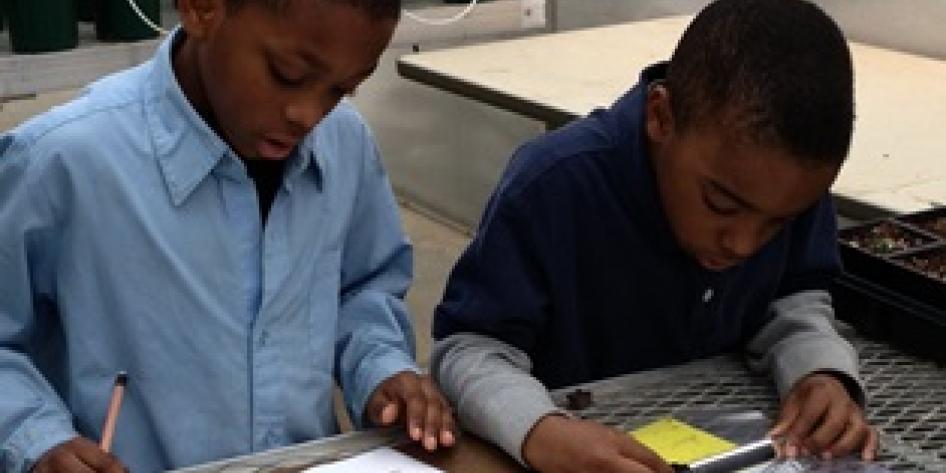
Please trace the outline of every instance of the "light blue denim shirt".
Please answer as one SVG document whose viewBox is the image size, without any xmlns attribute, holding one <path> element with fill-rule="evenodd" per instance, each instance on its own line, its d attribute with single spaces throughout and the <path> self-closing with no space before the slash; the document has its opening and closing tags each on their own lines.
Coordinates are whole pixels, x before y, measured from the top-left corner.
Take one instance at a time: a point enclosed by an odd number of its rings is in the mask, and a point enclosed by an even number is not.
<svg viewBox="0 0 946 473">
<path fill-rule="evenodd" d="M 332 400 L 333 377 L 340 382 L 357 423 L 368 397 L 382 380 L 399 371 L 415 369 L 413 332 L 402 300 L 412 277 L 412 251 L 400 227 L 396 205 L 371 134 L 353 107 L 344 100 L 309 134 L 291 158 L 264 230 L 254 187 L 238 157 L 201 119 L 181 92 L 172 70 L 170 41 L 165 41 L 150 62 L 95 82 L 78 98 L 0 136 L 0 471 L 24 472 L 49 448 L 78 434 L 98 441 L 116 372 L 128 371 L 129 381 L 112 451 L 135 473 L 173 468 L 330 435 L 337 432 Z"/>
</svg>

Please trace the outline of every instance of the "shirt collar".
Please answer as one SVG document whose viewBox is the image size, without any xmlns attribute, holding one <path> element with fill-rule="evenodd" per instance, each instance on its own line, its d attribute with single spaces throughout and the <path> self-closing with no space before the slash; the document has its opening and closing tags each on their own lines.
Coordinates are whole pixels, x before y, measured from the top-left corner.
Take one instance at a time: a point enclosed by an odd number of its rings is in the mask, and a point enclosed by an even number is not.
<svg viewBox="0 0 946 473">
<path fill-rule="evenodd" d="M 638 84 L 612 105 L 602 116 L 609 135 L 616 138 L 620 171 L 623 175 L 623 181 L 631 184 L 626 194 L 627 206 L 633 214 L 634 219 L 642 222 L 642 231 L 649 236 L 655 247 L 686 268 L 691 268 L 702 279 L 708 282 L 717 281 L 726 274 L 732 273 L 732 269 L 721 272 L 713 272 L 704 269 L 688 254 L 678 244 L 664 210 L 649 149 L 649 144 L 646 133 L 646 100 L 648 89 L 654 82 L 663 80 L 666 76 L 667 62 L 660 62 L 647 67 L 641 72 Z"/>
<path fill-rule="evenodd" d="M 213 172 L 229 175 L 245 173 L 243 166 L 236 154 L 200 116 L 186 97 L 175 76 L 172 64 L 172 57 L 175 44 L 183 39 L 185 32 L 177 26 L 159 46 L 152 60 L 150 79 L 146 89 L 144 108 L 146 122 L 151 130 L 156 157 L 173 203 L 179 205 L 186 200 L 202 181 Z M 300 144 L 290 157 L 284 180 L 285 187 L 291 191 L 291 181 L 311 167 L 312 174 L 321 189 L 322 176 L 319 160 L 315 154 L 315 135 L 311 133 Z"/>
<path fill-rule="evenodd" d="M 643 231 L 651 238 L 656 246 L 677 256 L 686 258 L 685 253 L 680 249 L 664 211 L 651 159 L 645 126 L 645 108 L 648 87 L 655 81 L 662 80 L 665 76 L 667 64 L 662 62 L 649 66 L 641 72 L 638 84 L 621 97 L 607 110 L 603 112 L 602 119 L 610 136 L 615 137 L 618 152 L 616 156 L 619 161 L 618 166 L 623 177 L 623 182 L 630 183 L 625 194 L 627 207 L 632 213 L 633 219 L 641 222 Z"/>
</svg>

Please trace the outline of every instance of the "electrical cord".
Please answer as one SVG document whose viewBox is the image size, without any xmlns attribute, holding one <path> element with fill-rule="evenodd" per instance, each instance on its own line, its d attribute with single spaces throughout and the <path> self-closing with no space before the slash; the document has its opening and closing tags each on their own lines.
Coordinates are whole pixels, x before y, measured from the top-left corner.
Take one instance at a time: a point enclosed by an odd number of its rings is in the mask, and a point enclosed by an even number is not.
<svg viewBox="0 0 946 473">
<path fill-rule="evenodd" d="M 470 3 L 461 11 L 452 17 L 444 18 L 427 18 L 416 14 L 406 9 L 403 10 L 404 16 L 423 24 L 434 26 L 446 26 L 461 20 L 471 13 L 478 3 L 478 0 L 470 0 Z M 165 35 L 169 32 L 162 28 L 145 15 L 134 0 L 127 0 L 127 2 L 134 12 L 145 24 L 156 32 L 161 35 Z"/>
<path fill-rule="evenodd" d="M 428 25 L 437 26 L 446 26 L 456 22 L 464 18 L 475 8 L 478 0 L 471 0 L 467 7 L 452 17 L 446 18 L 440 18 L 432 19 L 423 17 L 405 9 L 403 11 L 403 15 L 417 22 Z"/>
<path fill-rule="evenodd" d="M 169 32 L 156 24 L 149 18 L 144 14 L 137 4 L 135 0 L 127 0 L 128 4 L 140 19 L 149 27 L 156 32 L 161 35 L 165 35 Z"/>
</svg>

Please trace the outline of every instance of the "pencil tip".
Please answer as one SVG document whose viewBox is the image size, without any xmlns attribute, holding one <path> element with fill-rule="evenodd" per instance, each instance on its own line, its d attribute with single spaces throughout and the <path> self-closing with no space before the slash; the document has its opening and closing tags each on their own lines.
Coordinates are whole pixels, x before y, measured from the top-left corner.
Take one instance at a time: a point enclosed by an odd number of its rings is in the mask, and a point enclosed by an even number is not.
<svg viewBox="0 0 946 473">
<path fill-rule="evenodd" d="M 127 384 L 127 381 L 128 377 L 127 372 L 123 371 L 122 371 L 117 374 L 115 382 L 116 385 L 121 385 L 123 386 Z"/>
</svg>

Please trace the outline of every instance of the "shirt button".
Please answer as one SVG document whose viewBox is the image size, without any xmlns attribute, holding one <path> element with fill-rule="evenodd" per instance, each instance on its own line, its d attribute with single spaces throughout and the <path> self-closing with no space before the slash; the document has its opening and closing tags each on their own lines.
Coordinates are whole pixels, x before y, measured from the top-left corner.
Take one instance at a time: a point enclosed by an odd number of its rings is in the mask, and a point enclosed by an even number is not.
<svg viewBox="0 0 946 473">
<path fill-rule="evenodd" d="M 269 334 L 268 330 L 262 330 L 260 334 L 258 345 L 261 348 L 266 346 L 268 340 Z"/>
<path fill-rule="evenodd" d="M 712 288 L 707 288 L 703 294 L 703 295 L 702 299 L 704 303 L 709 303 L 712 299 L 714 295 L 714 292 Z"/>
</svg>

